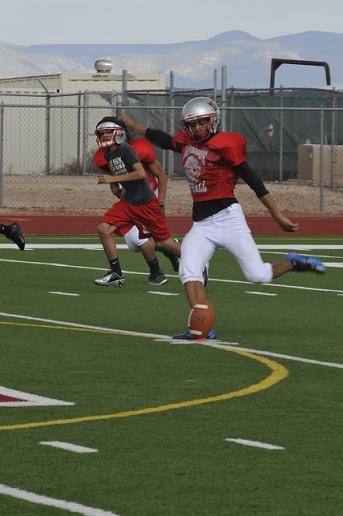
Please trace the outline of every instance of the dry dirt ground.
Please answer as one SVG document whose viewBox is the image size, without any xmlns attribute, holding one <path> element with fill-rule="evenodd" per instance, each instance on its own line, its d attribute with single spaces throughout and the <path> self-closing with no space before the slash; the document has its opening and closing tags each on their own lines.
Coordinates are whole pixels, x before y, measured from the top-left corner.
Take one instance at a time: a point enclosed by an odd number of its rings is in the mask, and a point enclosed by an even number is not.
<svg viewBox="0 0 343 516">
<path fill-rule="evenodd" d="M 0 214 L 20 213 L 21 211 L 34 213 L 36 211 L 68 213 L 73 214 L 101 214 L 110 207 L 114 199 L 108 185 L 98 185 L 95 176 L 78 177 L 62 176 L 36 176 L 32 177 L 12 176 L 5 176 L 0 187 Z M 285 212 L 310 215 L 314 214 L 343 215 L 343 189 L 334 189 L 324 188 L 321 195 L 319 187 L 294 182 L 280 183 L 266 183 L 267 187 L 276 199 L 281 210 Z M 169 180 L 166 202 L 166 214 L 174 216 L 185 216 L 191 213 L 191 197 L 188 186 L 185 180 Z M 255 195 L 246 184 L 238 184 L 236 190 L 237 197 L 241 204 L 246 214 L 265 214 L 265 209 Z"/>
</svg>

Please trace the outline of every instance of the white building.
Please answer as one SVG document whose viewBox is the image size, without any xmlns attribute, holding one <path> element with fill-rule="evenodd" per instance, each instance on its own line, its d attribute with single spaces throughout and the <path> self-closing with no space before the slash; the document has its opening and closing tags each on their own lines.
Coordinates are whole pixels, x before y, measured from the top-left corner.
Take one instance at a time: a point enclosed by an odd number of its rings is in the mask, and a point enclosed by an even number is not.
<svg viewBox="0 0 343 516">
<path fill-rule="evenodd" d="M 165 77 L 164 73 L 145 73 L 137 72 L 133 74 L 125 70 L 118 73 L 112 73 L 112 63 L 106 59 L 101 59 L 95 62 L 95 72 L 81 72 L 77 73 L 69 72 L 64 72 L 57 74 L 52 74 L 32 76 L 8 78 L 0 78 L 0 91 L 32 92 L 45 92 L 61 94 L 69 94 L 87 91 L 97 91 L 106 92 L 111 91 L 120 92 L 124 89 L 132 91 L 141 90 L 165 90 Z"/>
<path fill-rule="evenodd" d="M 165 76 L 161 73 L 129 73 L 126 69 L 119 73 L 112 73 L 112 63 L 104 58 L 95 62 L 95 72 L 65 73 L 9 78 L 0 78 L 0 101 L 3 107 L 1 112 L 0 129 L 4 128 L 3 134 L 0 134 L 2 154 L 0 161 L 1 168 L 0 175 L 27 175 L 64 174 L 75 167 L 85 173 L 88 168 L 87 163 L 95 145 L 94 129 L 96 124 L 102 117 L 114 114 L 117 106 L 126 103 L 122 91 L 150 91 L 165 90 Z"/>
</svg>

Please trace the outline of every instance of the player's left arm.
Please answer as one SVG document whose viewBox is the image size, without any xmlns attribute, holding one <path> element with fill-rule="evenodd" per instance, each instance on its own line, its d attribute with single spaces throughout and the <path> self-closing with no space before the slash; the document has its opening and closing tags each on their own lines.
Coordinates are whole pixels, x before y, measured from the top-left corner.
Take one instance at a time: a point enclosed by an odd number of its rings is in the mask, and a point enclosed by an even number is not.
<svg viewBox="0 0 343 516">
<path fill-rule="evenodd" d="M 259 175 L 249 166 L 247 162 L 242 163 L 232 168 L 244 182 L 248 184 L 256 194 L 259 199 L 269 212 L 273 218 L 280 226 L 284 231 L 291 232 L 298 230 L 299 226 L 298 224 L 293 222 L 287 217 L 282 214 L 272 194 L 268 191 Z"/>
<path fill-rule="evenodd" d="M 156 177 L 158 184 L 158 199 L 161 206 L 161 209 L 164 205 L 167 188 L 167 176 L 164 170 L 158 160 L 156 160 L 148 164 L 149 169 L 154 176 Z"/>
<path fill-rule="evenodd" d="M 107 184 L 125 182 L 133 181 L 147 178 L 146 177 L 146 174 L 141 162 L 138 161 L 132 165 L 132 169 L 129 173 L 116 175 L 104 174 L 100 174 L 98 177 L 98 184 Z"/>
</svg>

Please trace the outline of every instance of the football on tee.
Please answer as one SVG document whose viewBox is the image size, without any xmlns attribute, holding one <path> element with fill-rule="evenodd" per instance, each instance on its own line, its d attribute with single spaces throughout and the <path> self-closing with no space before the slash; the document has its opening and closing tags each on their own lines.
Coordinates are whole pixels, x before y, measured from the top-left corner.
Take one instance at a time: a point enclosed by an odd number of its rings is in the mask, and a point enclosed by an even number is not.
<svg viewBox="0 0 343 516">
<path fill-rule="evenodd" d="M 192 336 L 192 339 L 206 339 L 209 332 L 213 327 L 215 322 L 215 313 L 213 307 L 208 300 L 204 299 L 199 303 L 194 306 L 190 312 L 188 320 L 188 329 Z"/>
</svg>

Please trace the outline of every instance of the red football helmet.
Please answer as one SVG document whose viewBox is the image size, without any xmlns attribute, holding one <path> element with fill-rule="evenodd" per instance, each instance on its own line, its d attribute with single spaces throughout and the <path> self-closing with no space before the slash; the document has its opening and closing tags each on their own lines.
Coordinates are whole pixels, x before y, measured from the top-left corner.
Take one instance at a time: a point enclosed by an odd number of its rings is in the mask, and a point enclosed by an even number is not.
<svg viewBox="0 0 343 516">
<path fill-rule="evenodd" d="M 220 112 L 216 103 L 210 97 L 197 97 L 188 101 L 184 106 L 182 110 L 182 124 L 184 128 L 191 136 L 193 141 L 199 142 L 204 141 L 217 132 L 220 121 Z"/>
<path fill-rule="evenodd" d="M 126 141 L 126 132 L 124 128 L 113 121 L 103 119 L 97 124 L 95 132 L 98 148 L 108 147 L 113 144 L 120 144 Z"/>
</svg>

